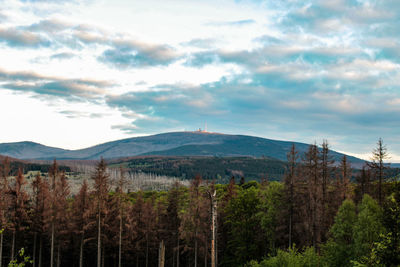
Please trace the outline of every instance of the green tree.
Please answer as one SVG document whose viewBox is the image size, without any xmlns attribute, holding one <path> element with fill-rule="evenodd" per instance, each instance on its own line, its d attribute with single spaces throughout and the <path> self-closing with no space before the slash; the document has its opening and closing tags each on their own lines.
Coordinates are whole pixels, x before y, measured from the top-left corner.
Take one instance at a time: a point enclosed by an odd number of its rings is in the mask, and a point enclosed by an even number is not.
<svg viewBox="0 0 400 267">
<path fill-rule="evenodd" d="M 236 198 L 232 198 L 226 209 L 226 219 L 225 223 L 229 225 L 229 237 L 227 247 L 227 253 L 236 257 L 231 258 L 224 257 L 224 265 L 229 266 L 240 266 L 253 259 L 260 259 L 264 253 L 263 252 L 262 245 L 264 241 L 263 236 L 260 232 L 260 216 L 258 215 L 260 206 L 259 189 L 253 187 L 249 187 L 251 188 L 239 190 Z"/>
<path fill-rule="evenodd" d="M 355 204 L 350 200 L 345 200 L 342 204 L 335 218 L 335 222 L 330 231 L 330 238 L 326 244 L 322 248 L 323 253 L 325 262 L 330 266 L 336 266 L 340 267 L 351 266 L 350 260 L 354 258 L 354 226 L 357 220 L 356 209 Z"/>
<path fill-rule="evenodd" d="M 278 229 L 279 225 L 279 219 L 283 205 L 283 199 L 284 187 L 282 183 L 276 182 L 270 182 L 268 186 L 260 188 L 260 200 L 261 198 L 260 210 L 258 213 L 260 220 L 260 224 L 262 229 L 265 234 L 265 239 L 268 243 L 266 253 L 276 254 L 276 243 L 278 239 L 277 236 L 279 233 Z"/>
<path fill-rule="evenodd" d="M 368 195 L 364 195 L 361 203 L 359 206 L 359 213 L 354 227 L 355 255 L 358 259 L 362 259 L 363 257 L 367 257 L 370 253 L 372 249 L 375 242 L 379 241 L 379 235 L 385 232 L 384 227 L 382 223 L 382 210 L 376 201 Z"/>
<path fill-rule="evenodd" d="M 394 186 L 395 186 L 394 191 L 386 200 L 383 209 L 383 223 L 387 231 L 387 234 L 381 234 L 378 242 L 375 242 L 371 253 L 369 257 L 373 259 L 375 263 L 384 265 L 385 266 L 400 266 L 400 183 L 395 181 Z"/>
<path fill-rule="evenodd" d="M 276 256 L 270 257 L 258 263 L 254 260 L 245 265 L 247 267 L 283 267 L 281 266 L 288 267 L 312 267 L 321 266 L 320 262 L 320 258 L 313 247 L 310 247 L 305 249 L 304 253 L 300 253 L 297 249 L 294 248 L 287 251 L 279 250 L 278 251 Z"/>
</svg>

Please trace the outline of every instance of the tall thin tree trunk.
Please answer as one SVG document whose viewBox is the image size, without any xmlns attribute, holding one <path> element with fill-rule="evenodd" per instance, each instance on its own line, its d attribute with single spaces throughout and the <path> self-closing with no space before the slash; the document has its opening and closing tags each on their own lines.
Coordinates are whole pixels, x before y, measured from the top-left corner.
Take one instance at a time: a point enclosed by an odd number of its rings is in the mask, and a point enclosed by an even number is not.
<svg viewBox="0 0 400 267">
<path fill-rule="evenodd" d="M 50 259 L 51 257 L 50 262 L 50 267 L 53 267 L 54 255 L 54 238 L 55 240 L 54 235 L 55 235 L 54 222 L 52 222 L 51 229 L 51 252 Z"/>
<path fill-rule="evenodd" d="M 179 267 L 180 261 L 180 242 L 179 237 L 179 233 L 178 231 L 177 240 L 177 265 L 175 266 Z"/>
<path fill-rule="evenodd" d="M 34 235 L 33 253 L 32 263 L 33 267 L 37 266 L 36 265 L 36 250 L 37 236 L 37 232 L 35 232 Z M 1 263 L 0 266 L 1 267 Z"/>
<path fill-rule="evenodd" d="M 208 256 L 207 258 L 208 250 L 208 241 L 206 238 L 205 246 L 204 261 L 204 266 L 207 267 L 208 259 L 207 261 Z"/>
<path fill-rule="evenodd" d="M 289 246 L 287 247 L 292 248 L 292 215 L 290 211 L 289 220 Z"/>
<path fill-rule="evenodd" d="M 163 239 L 160 243 L 159 252 L 159 256 L 158 267 L 164 267 L 165 263 L 165 248 L 164 241 Z"/>
<path fill-rule="evenodd" d="M 195 253 L 194 262 L 194 266 L 197 267 L 197 254 L 198 250 L 197 252 L 198 248 L 198 245 L 197 238 L 195 240 Z M 196 235 L 197 236 L 197 232 Z"/>
<path fill-rule="evenodd" d="M 148 267 L 148 254 L 149 246 L 148 237 L 148 233 L 146 233 L 146 265 L 144 266 Z"/>
<path fill-rule="evenodd" d="M 83 256 L 84 240 L 84 234 L 81 235 L 80 250 L 79 265 L 79 267 L 83 267 Z"/>
<path fill-rule="evenodd" d="M 58 241 L 57 250 L 57 267 L 60 267 L 60 245 Z"/>
<path fill-rule="evenodd" d="M 99 206 L 98 223 L 98 236 L 97 253 L 97 267 L 101 267 L 101 219 L 100 208 Z"/>
<path fill-rule="evenodd" d="M 11 260 L 14 260 L 15 244 L 15 239 L 16 233 L 17 232 L 13 231 L 12 237 L 12 241 L 11 256 Z"/>
<path fill-rule="evenodd" d="M 3 232 L 1 232 L 0 235 L 0 267 L 2 267 L 2 258 L 3 242 Z"/>
<path fill-rule="evenodd" d="M 293 175 L 291 175 L 290 188 L 290 203 L 289 220 L 289 248 L 292 248 L 292 226 L 293 208 L 293 196 L 294 192 L 293 187 L 294 187 L 293 182 Z"/>
<path fill-rule="evenodd" d="M 216 196 L 216 192 L 214 192 L 212 198 L 212 216 L 211 220 L 212 220 L 211 228 L 212 232 L 211 239 L 211 267 L 216 267 L 215 261 L 216 257 L 216 246 L 215 248 L 216 240 L 216 226 L 217 208 L 217 203 L 215 198 Z"/>
<path fill-rule="evenodd" d="M 43 241 L 42 234 L 40 235 L 40 239 L 39 243 L 40 241 L 39 248 L 39 262 L 38 267 L 42 267 L 42 253 Z"/>
<path fill-rule="evenodd" d="M 121 267 L 121 263 L 122 249 L 122 216 L 120 217 L 119 234 L 119 248 L 118 263 L 118 267 Z"/>
<path fill-rule="evenodd" d="M 173 267 L 177 266 L 175 264 L 176 261 L 175 260 L 176 257 L 174 249 L 170 250 L 172 251 L 172 267 Z"/>
<path fill-rule="evenodd" d="M 379 184 L 378 188 L 379 200 L 379 205 L 382 206 L 382 180 L 383 174 L 382 169 L 383 169 L 382 165 L 383 165 L 381 161 L 379 168 Z"/>
<path fill-rule="evenodd" d="M 102 267 L 106 266 L 105 265 L 105 248 L 103 244 L 102 253 Z"/>
</svg>

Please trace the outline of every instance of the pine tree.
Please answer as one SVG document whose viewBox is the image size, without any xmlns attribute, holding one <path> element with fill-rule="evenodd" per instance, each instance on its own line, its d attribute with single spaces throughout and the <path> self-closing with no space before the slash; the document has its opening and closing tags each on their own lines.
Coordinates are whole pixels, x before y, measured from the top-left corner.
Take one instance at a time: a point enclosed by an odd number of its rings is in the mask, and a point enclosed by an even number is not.
<svg viewBox="0 0 400 267">
<path fill-rule="evenodd" d="M 320 242 L 320 229 L 319 225 L 320 213 L 320 205 L 321 193 L 320 184 L 319 152 L 318 147 L 314 144 L 310 145 L 308 151 L 304 155 L 302 165 L 303 171 L 302 173 L 304 181 L 307 187 L 308 195 L 308 199 L 305 212 L 305 217 L 307 220 L 307 224 L 308 232 L 307 236 L 310 241 L 309 245 L 312 245 L 315 249 Z"/>
<path fill-rule="evenodd" d="M 67 199 L 70 193 L 70 188 L 64 171 L 60 172 L 58 182 L 56 186 L 56 210 L 57 208 L 55 222 L 56 220 L 57 238 L 58 239 L 57 246 L 57 267 L 59 267 L 61 263 L 61 250 L 66 244 L 66 238 L 68 234 L 69 225 L 70 223 L 69 219 L 64 215 L 68 214 L 69 207 Z"/>
<path fill-rule="evenodd" d="M 9 186 L 8 179 L 10 171 L 10 165 L 8 157 L 5 157 L 3 160 L 2 165 L 0 165 L 0 232 L 0 267 L 2 267 L 3 255 L 3 246 L 4 230 L 7 228 L 8 224 L 8 215 L 7 213 L 10 199 L 9 198 Z"/>
<path fill-rule="evenodd" d="M 33 266 L 36 266 L 36 258 L 37 250 L 36 252 L 37 242 L 37 237 L 39 234 L 39 259 L 38 266 L 41 266 L 42 260 L 43 239 L 43 235 L 46 230 L 45 227 L 45 221 L 48 214 L 49 196 L 49 186 L 47 181 L 42 179 L 40 172 L 38 172 L 33 182 L 32 181 L 31 214 L 32 230 L 34 234 L 33 261 Z"/>
<path fill-rule="evenodd" d="M 11 259 L 14 260 L 15 250 L 17 246 L 16 241 L 17 243 L 16 236 L 18 234 L 23 234 L 23 232 L 26 228 L 29 222 L 28 217 L 27 208 L 27 204 L 29 197 L 25 187 L 27 183 L 21 169 L 19 169 L 14 184 L 10 185 L 10 192 L 11 196 L 10 205 L 11 209 L 10 224 L 10 228 L 12 232 L 12 238 Z"/>
<path fill-rule="evenodd" d="M 182 196 L 182 192 L 180 184 L 177 181 L 169 191 L 167 198 L 167 206 L 163 224 L 164 224 L 167 232 L 166 241 L 166 247 L 170 248 L 171 254 L 170 259 L 169 266 L 179 266 L 180 254 L 180 234 L 179 229 L 181 224 L 181 220 L 179 216 L 179 212 L 181 207 Z"/>
<path fill-rule="evenodd" d="M 325 234 L 327 233 L 329 226 L 331 222 L 330 215 L 328 211 L 328 200 L 329 202 L 328 193 L 328 185 L 330 184 L 332 175 L 332 166 L 334 162 L 331 157 L 329 153 L 329 145 L 327 140 L 324 140 L 322 146 L 320 154 L 320 164 L 319 164 L 321 179 L 321 202 L 320 209 L 321 209 L 319 222 L 320 226 L 321 234 L 321 242 L 325 242 Z M 333 220 L 333 215 L 332 218 Z"/>
<path fill-rule="evenodd" d="M 340 201 L 344 201 L 346 198 L 350 197 L 349 194 L 349 190 L 351 176 L 352 172 L 351 168 L 351 164 L 348 160 L 346 155 L 344 155 L 340 163 L 339 168 L 340 173 L 338 178 L 338 182 L 337 189 L 338 187 L 339 197 Z"/>
<path fill-rule="evenodd" d="M 288 218 L 289 216 L 288 223 L 288 240 L 289 248 L 292 248 L 293 242 L 292 244 L 293 226 L 294 209 L 295 203 L 295 185 L 298 179 L 298 172 L 297 168 L 298 156 L 298 152 L 296 151 L 295 144 L 292 144 L 291 150 L 287 153 L 287 157 L 288 167 L 284 179 L 285 191 L 287 199 L 288 209 Z"/>
<path fill-rule="evenodd" d="M 123 228 L 125 216 L 124 211 L 126 207 L 126 202 L 124 192 L 124 188 L 126 183 L 124 170 L 121 167 L 120 172 L 120 177 L 118 183 L 118 188 L 117 188 L 115 196 L 117 200 L 118 213 L 119 227 L 118 254 L 118 267 L 121 267 L 122 257 L 122 238 Z"/>
<path fill-rule="evenodd" d="M 82 185 L 78 194 L 74 199 L 73 206 L 72 210 L 74 211 L 72 219 L 73 228 L 73 233 L 79 236 L 79 267 L 83 267 L 84 247 L 86 240 L 86 231 L 88 227 L 89 223 L 90 215 L 90 200 L 88 190 L 88 185 L 86 180 L 84 180 Z"/>
<path fill-rule="evenodd" d="M 187 243 L 185 247 L 186 250 L 192 250 L 194 253 L 194 266 L 197 267 L 198 266 L 199 244 L 204 244 L 204 249 L 203 254 L 206 255 L 207 251 L 205 248 L 207 240 L 206 233 L 209 233 L 209 215 L 210 203 L 206 202 L 203 195 L 200 190 L 200 186 L 202 182 L 201 178 L 197 175 L 192 182 L 190 187 L 189 200 L 188 206 L 186 212 L 181 215 L 182 224 L 180 230 L 182 239 L 185 239 Z"/>
<path fill-rule="evenodd" d="M 383 198 L 382 193 L 382 183 L 385 175 L 384 172 L 387 167 L 384 162 L 385 160 L 389 158 L 389 153 L 388 155 L 387 149 L 383 142 L 382 138 L 379 138 L 378 143 L 377 141 L 377 146 L 372 152 L 372 162 L 367 165 L 372 168 L 375 172 L 377 176 L 378 180 L 378 200 L 380 205 L 382 205 Z"/>
<path fill-rule="evenodd" d="M 107 170 L 106 164 L 103 158 L 101 158 L 100 162 L 97 164 L 95 172 L 92 177 L 94 181 L 94 193 L 97 210 L 96 212 L 97 216 L 97 228 L 98 232 L 97 237 L 97 267 L 101 267 L 101 263 L 102 259 L 101 255 L 102 243 L 102 225 L 104 221 L 104 217 L 106 209 L 106 204 L 108 199 L 109 185 L 109 176 Z"/>
<path fill-rule="evenodd" d="M 50 169 L 49 169 L 50 191 L 50 203 L 49 201 L 50 206 L 49 210 L 50 210 L 49 222 L 51 234 L 51 239 L 50 260 L 50 267 L 54 267 L 54 249 L 56 228 L 56 221 L 58 209 L 57 204 L 57 182 L 59 169 L 58 171 L 58 165 L 55 159 L 54 159 L 53 163 Z"/>
</svg>

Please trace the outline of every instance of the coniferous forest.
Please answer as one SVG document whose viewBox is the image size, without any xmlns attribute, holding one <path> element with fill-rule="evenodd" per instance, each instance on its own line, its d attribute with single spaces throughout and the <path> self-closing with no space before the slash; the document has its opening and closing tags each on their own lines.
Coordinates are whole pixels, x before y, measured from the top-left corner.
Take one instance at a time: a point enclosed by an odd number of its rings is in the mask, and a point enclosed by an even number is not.
<svg viewBox="0 0 400 267">
<path fill-rule="evenodd" d="M 117 188 L 111 190 L 110 179 L 105 160 L 101 159 L 91 177 L 91 185 L 84 179 L 79 192 L 72 194 L 65 171 L 61 169 L 55 160 L 46 175 L 39 174 L 28 183 L 21 168 L 14 176 L 10 175 L 10 164 L 7 158 L 2 161 L 0 177 L 0 267 L 25 261 L 27 266 L 182 266 L 385 266 L 400 266 L 400 183 L 395 176 L 388 175 L 388 165 L 383 163 L 388 156 L 386 148 L 380 139 L 373 153 L 374 159 L 355 175 L 345 155 L 340 162 L 335 162 L 330 158 L 328 142 L 324 142 L 320 148 L 314 144 L 301 156 L 294 145 L 287 156 L 286 172 L 282 181 L 269 181 L 265 179 L 260 182 L 232 178 L 228 184 L 217 184 L 210 180 L 204 180 L 199 176 L 193 177 L 189 187 L 177 183 L 167 191 L 149 191 L 127 192 L 124 170 L 120 169 Z"/>
</svg>

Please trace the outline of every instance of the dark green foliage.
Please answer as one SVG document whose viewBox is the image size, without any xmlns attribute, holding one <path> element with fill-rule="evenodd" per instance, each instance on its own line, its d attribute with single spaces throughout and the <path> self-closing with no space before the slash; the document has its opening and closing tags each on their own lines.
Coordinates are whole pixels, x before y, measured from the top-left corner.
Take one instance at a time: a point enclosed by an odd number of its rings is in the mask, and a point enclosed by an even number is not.
<svg viewBox="0 0 400 267">
<path fill-rule="evenodd" d="M 362 258 L 368 256 L 375 242 L 379 240 L 379 235 L 385 232 L 382 222 L 382 211 L 380 207 L 377 202 L 368 195 L 364 195 L 363 199 L 359 207 L 359 211 L 356 223 L 354 227 L 355 254 L 357 258 Z"/>
<path fill-rule="evenodd" d="M 226 209 L 227 214 L 225 223 L 229 226 L 230 230 L 227 251 L 227 255 L 231 255 L 233 256 L 224 257 L 223 266 L 240 266 L 253 259 L 259 259 L 263 254 L 263 235 L 260 235 L 260 217 L 258 215 L 260 204 L 259 191 L 256 187 L 251 187 L 246 190 L 243 189 L 238 191 L 238 196 L 232 199 Z"/>
<path fill-rule="evenodd" d="M 284 267 L 282 266 L 289 267 L 313 267 L 320 266 L 320 258 L 316 252 L 314 248 L 310 247 L 311 248 L 306 248 L 306 250 L 302 253 L 295 249 L 289 249 L 288 251 L 278 250 L 277 256 L 267 258 L 259 263 L 252 261 L 247 264 L 246 267 Z"/>
<path fill-rule="evenodd" d="M 350 200 L 345 200 L 342 204 L 335 218 L 335 222 L 330 231 L 330 238 L 327 243 L 323 247 L 324 261 L 330 266 L 337 266 L 339 267 L 352 266 L 349 260 L 354 259 L 354 226 L 357 220 L 356 209 L 355 204 Z"/>
<path fill-rule="evenodd" d="M 249 179 L 254 179 L 259 181 L 266 176 L 271 180 L 281 180 L 284 174 L 286 166 L 285 162 L 276 159 L 268 158 L 236 157 L 143 157 L 130 159 L 128 161 L 116 162 L 110 167 L 124 165 L 132 172 L 140 172 L 179 177 L 190 179 L 198 175 L 205 179 L 213 179 L 217 178 L 218 182 L 229 183 L 229 179 L 233 176 L 238 180 L 243 176 Z"/>
</svg>

